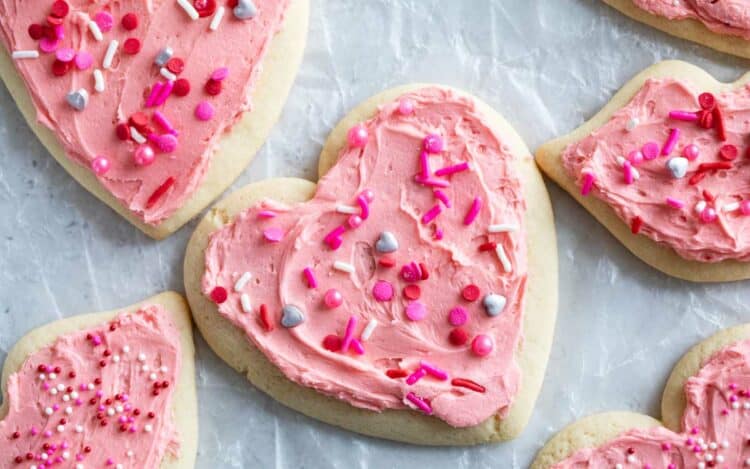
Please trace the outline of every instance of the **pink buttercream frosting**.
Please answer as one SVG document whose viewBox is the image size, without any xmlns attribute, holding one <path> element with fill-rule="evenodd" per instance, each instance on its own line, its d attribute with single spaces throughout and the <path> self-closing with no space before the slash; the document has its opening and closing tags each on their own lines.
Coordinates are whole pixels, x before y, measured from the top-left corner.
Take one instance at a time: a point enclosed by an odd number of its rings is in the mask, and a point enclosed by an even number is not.
<svg viewBox="0 0 750 469">
<path fill-rule="evenodd" d="M 109 159 L 109 171 L 97 176 L 102 185 L 137 216 L 150 224 L 158 224 L 184 205 L 201 184 L 222 134 L 230 129 L 244 111 L 251 110 L 250 95 L 261 68 L 261 63 L 273 36 L 279 29 L 290 0 L 255 0 L 257 16 L 243 21 L 235 17 L 228 5 L 217 30 L 210 31 L 211 15 L 192 21 L 175 0 L 152 1 L 138 0 L 109 1 L 69 0 L 70 12 L 63 21 L 64 38 L 54 47 L 58 50 L 68 48 L 86 58 L 89 53 L 93 58 L 93 65 L 81 71 L 74 64 L 68 73 L 60 78 L 52 74 L 56 53 L 42 53 L 39 59 L 18 59 L 14 61 L 34 104 L 37 120 L 53 131 L 68 157 L 88 169 L 96 157 L 101 155 Z M 52 2 L 48 0 L 1 0 L 0 5 L 0 37 L 7 51 L 35 50 L 48 44 L 49 40 L 35 41 L 26 30 L 33 24 L 45 24 Z M 148 117 L 158 110 L 165 116 L 176 132 L 176 150 L 163 153 L 155 140 L 150 143 L 156 153 L 155 161 L 147 166 L 136 165 L 134 155 L 138 142 L 120 140 L 116 133 L 117 123 L 126 123 L 135 112 L 145 112 Z M 166 86 L 168 81 L 154 62 L 161 49 L 168 46 L 185 63 L 184 69 L 177 77 L 189 80 L 192 89 L 186 97 L 180 97 L 173 93 L 163 104 L 146 108 L 151 87 L 157 83 Z M 102 32 L 103 40 L 97 41 L 89 28 L 89 22 L 100 12 L 108 12 L 114 19 L 113 29 Z M 216 69 L 228 68 L 228 75 L 221 82 L 221 94 L 212 96 L 204 92 L 204 86 Z M 68 93 L 84 88 L 90 97 L 84 110 L 77 111 L 65 100 Z M 208 100 L 215 111 L 209 122 L 197 119 L 194 109 L 203 100 Z M 126 13 L 136 13 L 139 23 L 135 30 L 128 31 L 119 23 Z M 110 70 L 105 69 L 103 62 L 112 39 L 119 42 Z M 136 37 L 141 43 L 141 51 L 133 56 L 125 52 L 125 40 Z M 102 70 L 106 91 L 95 92 L 94 69 Z M 170 134 L 161 124 L 146 121 L 155 135 Z M 215 2 L 201 0 L 201 5 Z"/>
<path fill-rule="evenodd" d="M 685 386 L 687 405 L 683 415 L 683 431 L 677 434 L 665 428 L 631 430 L 597 448 L 582 449 L 563 461 L 554 465 L 552 469 L 579 468 L 611 468 L 621 463 L 623 467 L 684 469 L 706 468 L 715 467 L 720 469 L 745 467 L 750 456 L 748 437 L 750 429 L 750 342 L 746 340 L 730 346 L 716 353 L 707 361 L 696 375 L 688 379 Z"/>
<path fill-rule="evenodd" d="M 635 5 L 653 14 L 665 17 L 672 20 L 693 19 L 700 21 L 709 29 L 718 33 L 737 36 L 750 40 L 750 1 L 745 0 L 633 0 Z"/>
<path fill-rule="evenodd" d="M 145 468 L 158 468 L 166 454 L 178 455 L 180 445 L 172 414 L 173 396 L 181 366 L 180 339 L 178 332 L 161 305 L 145 306 L 134 314 L 121 314 L 113 321 L 98 327 L 61 336 L 51 345 L 35 352 L 28 357 L 19 370 L 11 374 L 7 385 L 8 413 L 0 423 L 0 467 L 75 467 L 78 463 L 87 468 L 115 466 Z"/>
<path fill-rule="evenodd" d="M 513 155 L 470 99 L 443 88 L 425 88 L 380 107 L 375 116 L 350 133 L 350 146 L 342 150 L 337 164 L 320 180 L 314 199 L 292 207 L 265 200 L 241 212 L 230 224 L 212 234 L 205 255 L 204 292 L 219 303 L 219 313 L 245 332 L 254 345 L 292 381 L 359 407 L 376 411 L 409 407 L 435 416 L 458 428 L 477 424 L 494 415 L 505 415 L 519 390 L 520 372 L 514 356 L 521 338 L 527 266 L 523 216 L 525 204 L 513 161 L 523 155 Z M 449 312 L 459 306 L 466 310 L 467 321 L 456 333 Z M 488 243 L 496 243 L 503 249 L 508 270 L 494 249 L 479 250 Z M 491 293 L 496 314 L 490 317 L 482 302 Z M 491 224 L 506 224 L 512 231 L 488 233 Z M 477 286 L 480 294 L 462 296 L 465 286 Z M 284 328 L 290 319 L 299 322 L 299 312 L 304 317 L 297 327 Z M 472 341 L 483 334 L 476 349 L 488 355 L 473 353 Z M 270 230 L 284 235 L 278 240 L 267 237 Z M 441 189 L 422 183 L 425 175 Z M 448 339 L 464 331 L 463 341 Z M 433 153 L 420 156 L 423 145 Z M 282 311 L 291 304 L 297 311 Z"/>
<path fill-rule="evenodd" d="M 700 123 L 669 118 L 672 111 L 684 111 L 688 115 L 701 111 L 698 98 L 701 93 L 688 83 L 672 79 L 649 79 L 624 108 L 617 111 L 607 123 L 585 138 L 568 146 L 562 154 L 562 162 L 568 174 L 585 189 L 587 180 L 593 182 L 591 194 L 607 203 L 623 221 L 632 227 L 640 223 L 637 232 L 671 248 L 686 259 L 713 262 L 729 259 L 750 260 L 750 220 L 741 203 L 750 198 L 750 188 L 746 181 L 746 136 L 750 129 L 750 88 L 744 87 L 714 97 L 725 129 L 726 140 L 722 140 L 716 111 L 708 112 L 713 121 L 712 128 L 703 128 Z M 648 154 L 652 147 L 658 152 L 654 159 L 633 159 L 633 152 Z M 721 157 L 724 146 L 733 146 L 737 156 L 732 160 Z M 668 166 L 674 163 L 684 164 L 685 175 L 674 174 Z M 638 174 L 628 181 L 625 165 Z M 697 159 L 685 148 L 692 145 L 697 152 Z M 704 169 L 716 164 L 725 165 L 726 169 Z M 669 148 L 670 135 L 675 136 L 673 148 Z M 663 155 L 666 146 L 668 155 Z"/>
</svg>

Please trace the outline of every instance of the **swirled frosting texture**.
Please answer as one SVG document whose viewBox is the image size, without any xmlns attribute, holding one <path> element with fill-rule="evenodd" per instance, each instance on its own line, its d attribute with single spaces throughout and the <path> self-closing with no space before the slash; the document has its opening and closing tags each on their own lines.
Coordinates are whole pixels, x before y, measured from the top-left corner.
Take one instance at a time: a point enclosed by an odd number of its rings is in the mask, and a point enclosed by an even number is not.
<svg viewBox="0 0 750 469">
<path fill-rule="evenodd" d="M 364 125 L 370 136 L 364 148 L 343 148 L 336 166 L 320 180 L 314 199 L 291 208 L 266 201 L 246 209 L 230 224 L 212 234 L 205 255 L 204 293 L 209 294 L 219 285 L 229 291 L 229 299 L 218 306 L 220 314 L 244 330 L 249 338 L 291 381 L 372 411 L 404 408 L 411 392 L 429 406 L 434 415 L 456 427 L 475 425 L 496 414 L 505 415 L 519 389 L 520 371 L 513 356 L 520 343 L 527 267 L 523 215 L 525 204 L 513 160 L 522 155 L 512 155 L 472 100 L 442 88 L 426 88 L 381 107 Z M 415 182 L 415 175 L 422 173 L 419 154 L 427 134 L 439 134 L 444 140 L 444 151 L 429 157 L 431 171 L 466 162 L 473 168 L 442 178 L 450 184 L 442 190 L 451 203 L 429 224 L 421 218 L 439 203 L 432 188 Z M 345 231 L 341 247 L 334 250 L 324 243 L 325 235 L 347 221 L 348 215 L 337 212 L 337 206 L 354 204 L 358 195 L 369 189 L 374 193 L 369 215 L 358 228 Z M 326 335 L 343 336 L 350 317 L 358 319 L 354 337 L 362 339 L 364 354 L 333 352 L 322 347 Z M 471 283 L 479 287 L 483 295 L 493 292 L 508 299 L 504 309 L 496 318 L 486 315 L 481 298 L 471 303 L 462 298 L 462 289 Z M 464 327 L 470 342 L 459 346 L 450 343 L 449 311 L 460 305 L 469 315 Z M 412 321 L 404 314 L 410 302 L 401 293 L 408 284 L 419 286 L 426 317 Z M 410 386 L 404 376 L 388 377 L 387 370 L 408 375 L 420 368 L 422 359 L 449 374 L 444 381 L 428 374 Z M 282 306 L 296 305 L 306 317 L 303 323 L 287 330 L 279 324 Z M 486 358 L 474 355 L 469 344 L 478 333 L 492 337 L 495 347 Z M 411 263 L 422 264 L 429 277 L 409 284 L 400 276 L 401 267 Z M 374 245 L 385 230 L 397 238 L 398 250 L 386 256 L 375 251 Z M 488 240 L 503 246 L 513 270 L 506 272 L 494 251 L 482 252 L 477 248 Z M 376 301 L 372 291 L 378 281 L 388 282 L 395 290 L 392 300 Z M 332 310 L 324 305 L 324 293 L 333 287 L 341 293 L 344 304 Z M 469 226 L 463 222 L 476 197 L 484 202 L 475 220 Z M 261 305 L 266 307 L 276 328 L 269 332 L 258 318 Z M 489 224 L 514 224 L 516 232 L 488 234 Z M 263 237 L 269 228 L 280 229 L 284 234 L 282 241 L 272 244 Z M 485 388 L 483 392 L 452 384 L 455 378 L 469 380 Z M 302 273 L 308 267 L 314 271 L 318 288 L 310 288 Z M 237 293 L 232 286 L 247 271 L 253 279 Z M 373 319 L 379 323 L 369 339 L 361 338 L 362 329 Z M 351 274 L 333 269 L 337 260 L 355 267 Z M 246 294 L 252 303 L 252 312 L 242 312 L 241 295 Z M 402 102 L 412 103 L 414 111 L 406 115 L 398 111 Z M 384 256 L 396 262 L 391 269 L 380 264 Z M 258 216 L 269 209 L 277 214 L 273 219 Z"/>
<path fill-rule="evenodd" d="M 716 96 L 717 105 L 721 110 L 727 137 L 727 141 L 721 141 L 715 129 L 705 129 L 696 123 L 670 119 L 669 112 L 675 110 L 700 111 L 698 99 L 701 90 L 694 90 L 689 84 L 673 79 L 650 79 L 625 107 L 616 112 L 609 122 L 585 138 L 568 146 L 562 154 L 562 162 L 569 175 L 583 186 L 586 173 L 595 175 L 592 194 L 607 203 L 621 219 L 630 225 L 638 218 L 643 222 L 639 232 L 675 250 L 678 254 L 687 259 L 711 262 L 729 259 L 746 260 L 750 259 L 750 217 L 742 215 L 736 205 L 750 197 L 750 188 L 746 182 L 745 136 L 750 129 L 750 90 L 746 87 Z M 641 177 L 629 185 L 624 176 L 622 162 L 633 151 L 639 151 L 648 143 L 656 143 L 661 150 L 668 139 L 673 128 L 680 132 L 676 145 L 668 156 L 660 156 L 634 166 Z M 687 174 L 676 179 L 666 166 L 671 157 L 681 157 L 686 146 L 695 144 L 700 151 L 697 159 L 687 162 Z M 718 163 L 731 165 L 729 169 L 707 171 L 699 182 L 691 181 L 703 164 Z M 728 144 L 733 145 L 739 150 L 739 156 L 730 163 L 719 157 L 721 147 Z M 714 208 L 718 218 L 708 224 L 702 217 L 699 208 Z M 684 203 L 683 208 L 675 208 L 667 203 L 667 197 Z M 630 131 L 628 125 L 636 121 L 637 125 Z"/>
<path fill-rule="evenodd" d="M 176 455 L 179 450 L 179 440 L 172 416 L 173 396 L 181 366 L 180 344 L 178 332 L 161 306 L 145 306 L 134 314 L 121 314 L 113 321 L 98 327 L 61 336 L 53 344 L 31 354 L 18 371 L 10 375 L 7 385 L 9 412 L 0 422 L 0 467 L 41 467 L 47 463 L 64 467 L 108 467 L 159 468 L 166 453 Z"/>
<path fill-rule="evenodd" d="M 84 71 L 74 67 L 64 76 L 56 78 L 51 71 L 56 55 L 42 53 L 40 59 L 15 59 L 15 65 L 33 101 L 38 121 L 53 131 L 68 157 L 87 168 L 98 155 L 109 158 L 110 170 L 98 178 L 102 185 L 135 214 L 149 224 L 158 224 L 184 205 L 201 183 L 221 137 L 244 112 L 251 109 L 250 95 L 261 67 L 261 63 L 272 37 L 280 27 L 289 0 L 255 0 L 258 10 L 256 18 L 244 21 L 235 18 L 228 7 L 218 30 L 209 31 L 210 16 L 192 21 L 174 0 L 109 0 L 98 2 L 86 0 L 69 0 L 70 12 L 64 20 L 65 37 L 57 46 L 91 53 L 94 65 Z M 155 145 L 156 159 L 149 167 L 134 164 L 135 141 L 119 141 L 114 128 L 138 111 L 152 114 L 156 109 L 164 114 L 179 134 L 177 150 L 161 154 Z M 39 44 L 26 31 L 32 23 L 44 23 L 52 2 L 47 0 L 1 0 L 0 5 L 0 37 L 7 51 L 37 49 Z M 146 98 L 152 85 L 167 82 L 153 62 L 161 48 L 171 46 L 175 56 L 184 60 L 185 66 L 179 77 L 190 80 L 193 89 L 187 97 L 171 96 L 163 105 L 145 108 Z M 112 39 L 120 42 L 111 70 L 102 70 L 107 88 L 102 94 L 94 90 L 93 69 L 103 69 L 103 59 Z M 102 41 L 97 42 L 88 28 L 89 21 L 101 12 L 111 13 L 115 23 L 111 31 L 104 32 Z M 227 66 L 229 73 L 218 96 L 210 96 L 202 90 L 213 71 Z M 89 92 L 88 106 L 82 111 L 76 111 L 66 101 L 66 94 L 82 88 Z M 209 123 L 197 119 L 193 111 L 201 100 L 210 102 L 216 111 Z M 126 13 L 136 13 L 140 23 L 134 31 L 127 31 L 119 23 Z M 125 40 L 131 37 L 139 38 L 142 48 L 135 56 L 123 52 Z M 170 177 L 175 183 L 149 204 L 150 199 Z M 158 135 L 166 132 L 156 124 L 149 123 Z"/>
<path fill-rule="evenodd" d="M 665 17 L 669 19 L 695 19 L 701 22 L 709 29 L 718 33 L 737 36 L 750 40 L 750 1 L 745 0 L 633 0 L 635 5 L 653 14 Z"/>
<path fill-rule="evenodd" d="M 748 466 L 745 462 L 750 456 L 750 447 L 747 443 L 747 436 L 750 431 L 750 341 L 746 340 L 730 346 L 716 353 L 707 361 L 696 375 L 688 379 L 685 388 L 687 404 L 683 417 L 683 432 L 679 434 L 663 428 L 647 430 L 632 430 L 597 448 L 588 448 L 579 451 L 567 459 L 553 466 L 554 469 L 577 468 L 611 468 L 620 463 L 624 467 L 642 467 L 680 469 L 694 469 L 699 467 L 738 468 Z"/>
</svg>

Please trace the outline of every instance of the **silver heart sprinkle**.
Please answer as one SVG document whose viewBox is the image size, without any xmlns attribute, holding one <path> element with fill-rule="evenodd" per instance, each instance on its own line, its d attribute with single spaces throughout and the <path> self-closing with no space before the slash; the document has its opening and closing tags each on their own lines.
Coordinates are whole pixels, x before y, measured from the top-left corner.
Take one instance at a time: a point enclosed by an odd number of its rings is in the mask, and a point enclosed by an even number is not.
<svg viewBox="0 0 750 469">
<path fill-rule="evenodd" d="M 671 172 L 673 177 L 677 179 L 685 176 L 687 172 L 689 162 L 686 158 L 682 157 L 672 157 L 667 163 L 667 167 Z"/>
<path fill-rule="evenodd" d="M 87 104 L 89 96 L 87 91 L 84 89 L 79 89 L 79 90 L 71 92 L 67 94 L 66 99 L 69 105 L 75 109 L 79 111 L 84 110 Z"/>
<path fill-rule="evenodd" d="M 483 304 L 485 311 L 488 316 L 494 317 L 499 315 L 504 309 L 506 305 L 506 298 L 501 295 L 492 293 L 485 296 L 483 300 Z"/>
<path fill-rule="evenodd" d="M 380 253 L 390 253 L 398 250 L 399 246 L 397 239 L 393 233 L 385 231 L 380 234 L 380 236 L 375 245 L 375 249 Z"/>
<path fill-rule="evenodd" d="M 285 305 L 282 309 L 282 313 L 281 322 L 282 326 L 286 328 L 293 328 L 299 325 L 305 321 L 304 313 L 297 306 L 291 305 Z"/>
<path fill-rule="evenodd" d="M 257 12 L 257 8 L 252 0 L 239 0 L 237 6 L 233 9 L 233 13 L 236 18 L 243 20 L 250 19 L 256 16 Z"/>
</svg>

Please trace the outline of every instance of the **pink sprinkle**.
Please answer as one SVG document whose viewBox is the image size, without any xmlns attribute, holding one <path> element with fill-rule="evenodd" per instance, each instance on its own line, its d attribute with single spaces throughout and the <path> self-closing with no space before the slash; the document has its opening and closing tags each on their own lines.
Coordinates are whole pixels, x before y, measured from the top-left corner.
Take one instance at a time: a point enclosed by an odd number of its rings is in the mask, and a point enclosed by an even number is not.
<svg viewBox="0 0 750 469">
<path fill-rule="evenodd" d="M 348 218 L 347 223 L 350 228 L 354 229 L 359 227 L 363 223 L 363 219 L 358 215 L 352 215 Z"/>
<path fill-rule="evenodd" d="M 206 121 L 210 120 L 214 115 L 215 110 L 213 106 L 207 101 L 201 101 L 196 107 L 195 111 L 195 115 L 199 120 Z"/>
<path fill-rule="evenodd" d="M 75 58 L 76 52 L 71 48 L 59 48 L 56 52 L 55 56 L 58 61 L 63 62 L 71 62 Z"/>
<path fill-rule="evenodd" d="M 33 436 L 37 436 L 39 432 L 39 430 L 35 427 L 33 425 L 30 431 L 30 434 Z"/>
<path fill-rule="evenodd" d="M 102 32 L 107 32 L 111 30 L 113 26 L 114 21 L 112 15 L 105 11 L 101 11 L 94 16 L 94 20 L 99 27 Z"/>
<path fill-rule="evenodd" d="M 85 70 L 91 67 L 93 63 L 93 56 L 89 52 L 85 51 L 78 51 L 74 58 L 74 62 L 76 66 L 79 70 Z"/>
<path fill-rule="evenodd" d="M 281 228 L 276 227 L 272 227 L 264 230 L 263 234 L 265 239 L 270 242 L 279 242 L 282 238 L 283 240 L 284 232 Z"/>
<path fill-rule="evenodd" d="M 165 131 L 170 133 L 176 136 L 179 134 L 178 133 L 163 113 L 157 110 L 153 113 L 153 118 Z"/>
<path fill-rule="evenodd" d="M 388 282 L 383 280 L 378 280 L 373 287 L 372 293 L 376 300 L 382 302 L 391 300 L 393 298 L 394 290 L 392 284 Z"/>
<path fill-rule="evenodd" d="M 170 80 L 166 82 L 161 90 L 160 94 L 156 99 L 154 103 L 155 106 L 159 106 L 165 103 L 171 94 L 174 86 L 174 82 Z"/>
<path fill-rule="evenodd" d="M 310 267 L 306 267 L 303 271 L 308 287 L 312 289 L 317 288 L 317 282 L 315 277 L 314 272 Z"/>
<path fill-rule="evenodd" d="M 228 77 L 229 73 L 229 69 L 226 67 L 221 67 L 212 72 L 211 76 L 210 77 L 211 79 L 217 81 L 221 81 Z"/>
<path fill-rule="evenodd" d="M 351 342 L 350 350 L 351 349 L 353 349 L 355 353 L 359 355 L 364 355 L 365 351 L 363 344 L 358 339 L 354 338 L 353 338 Z"/>
<path fill-rule="evenodd" d="M 358 124 L 350 129 L 347 135 L 347 139 L 350 147 L 359 148 L 363 148 L 366 144 L 369 137 L 368 131 L 364 124 Z"/>
<path fill-rule="evenodd" d="M 688 144 L 683 150 L 682 155 L 689 160 L 692 161 L 696 160 L 700 154 L 700 151 L 698 146 L 694 144 Z"/>
<path fill-rule="evenodd" d="M 413 385 L 427 374 L 427 372 L 424 368 L 420 367 L 410 375 L 407 377 L 406 381 L 405 381 L 407 385 Z"/>
<path fill-rule="evenodd" d="M 585 196 L 590 193 L 594 185 L 595 177 L 593 173 L 587 172 L 583 176 L 583 182 L 581 190 L 581 195 Z"/>
<path fill-rule="evenodd" d="M 50 39 L 45 36 L 40 39 L 39 43 L 39 47 L 42 52 L 49 53 L 54 52 L 58 47 L 61 39 Z"/>
<path fill-rule="evenodd" d="M 416 396 L 413 392 L 409 392 L 406 396 L 407 400 L 408 400 L 419 409 L 428 415 L 432 415 L 432 408 L 423 400 Z"/>
<path fill-rule="evenodd" d="M 425 180 L 430 178 L 431 174 L 429 164 L 429 155 L 427 151 L 421 151 L 420 154 L 421 176 Z"/>
<path fill-rule="evenodd" d="M 448 379 L 448 373 L 426 361 L 421 361 L 420 364 L 422 369 L 426 371 L 433 377 L 439 380 L 443 381 Z"/>
<path fill-rule="evenodd" d="M 324 296 L 324 303 L 329 309 L 333 309 L 339 306 L 343 303 L 343 297 L 341 293 L 337 290 L 333 289 L 329 289 Z"/>
<path fill-rule="evenodd" d="M 161 152 L 170 153 L 176 150 L 178 142 L 175 136 L 171 134 L 160 135 L 152 133 L 147 136 L 148 140 L 155 144 Z"/>
<path fill-rule="evenodd" d="M 273 218 L 277 216 L 276 212 L 269 210 L 264 210 L 259 212 L 257 216 L 260 218 Z"/>
<path fill-rule="evenodd" d="M 354 316 L 350 316 L 345 330 L 345 334 L 342 340 L 342 346 L 341 350 L 345 352 L 348 350 L 354 337 L 354 330 L 357 324 L 357 318 Z"/>
<path fill-rule="evenodd" d="M 410 320 L 415 321 L 419 321 L 425 318 L 427 314 L 427 309 L 423 303 L 415 301 L 408 304 L 406 308 L 406 315 Z"/>
<path fill-rule="evenodd" d="M 740 204 L 740 210 L 742 214 L 746 216 L 750 214 L 750 200 L 743 200 Z"/>
<path fill-rule="evenodd" d="M 422 224 L 426 225 L 433 221 L 442 211 L 442 207 L 438 204 L 436 204 L 427 212 L 423 215 L 421 220 Z"/>
<path fill-rule="evenodd" d="M 46 430 L 43 434 L 44 437 L 49 438 L 53 435 L 52 434 L 51 430 Z"/>
<path fill-rule="evenodd" d="M 449 312 L 449 321 L 451 325 L 456 326 L 460 326 L 465 324 L 468 320 L 468 312 L 462 306 L 458 306 L 454 308 Z"/>
<path fill-rule="evenodd" d="M 438 179 L 431 178 L 427 179 L 420 177 L 418 174 L 415 178 L 415 181 L 420 184 L 431 187 L 435 187 L 444 188 L 449 187 L 450 184 L 446 181 Z"/>
<path fill-rule="evenodd" d="M 679 138 L 681 133 L 678 128 L 673 128 L 670 130 L 670 134 L 662 149 L 661 154 L 664 156 L 671 154 L 677 144 Z"/>
<path fill-rule="evenodd" d="M 53 25 L 53 30 L 57 39 L 61 41 L 65 38 L 65 29 L 62 23 L 58 25 Z"/>
<path fill-rule="evenodd" d="M 358 205 L 360 206 L 360 218 L 365 221 L 369 216 L 370 211 L 369 210 L 369 202 L 367 198 L 364 194 L 360 194 L 357 198 Z"/>
<path fill-rule="evenodd" d="M 643 153 L 639 150 L 634 150 L 629 153 L 628 156 L 627 160 L 630 161 L 633 166 L 637 166 L 643 162 L 644 158 Z"/>
<path fill-rule="evenodd" d="M 670 206 L 676 209 L 681 209 L 685 206 L 684 202 L 678 199 L 671 197 L 667 197 L 666 199 L 666 203 Z"/>
<path fill-rule="evenodd" d="M 439 200 L 444 204 L 446 208 L 450 208 L 451 204 L 450 200 L 446 194 L 441 190 L 437 188 L 434 192 L 435 197 Z"/>
<path fill-rule="evenodd" d="M 629 161 L 625 161 L 623 165 L 624 178 L 627 185 L 628 184 L 632 184 L 634 181 L 633 173 L 632 169 L 632 165 Z"/>
<path fill-rule="evenodd" d="M 438 240 L 442 240 L 444 236 L 444 232 L 442 228 L 437 227 L 435 230 L 434 235 L 434 239 Z"/>
<path fill-rule="evenodd" d="M 476 197 L 473 202 L 468 212 L 465 217 L 464 221 L 464 225 L 468 225 L 472 224 L 480 212 L 483 205 L 482 198 Z"/>
<path fill-rule="evenodd" d="M 341 244 L 341 237 L 346 230 L 346 228 L 343 224 L 334 229 L 324 238 L 324 242 L 330 246 L 334 250 L 339 248 Z"/>
<path fill-rule="evenodd" d="M 444 143 L 442 137 L 436 134 L 429 134 L 424 138 L 423 142 L 423 146 L 424 150 L 431 154 L 436 154 L 442 152 L 444 147 Z"/>
<path fill-rule="evenodd" d="M 468 162 L 463 162 L 455 165 L 442 168 L 435 171 L 435 176 L 446 176 L 454 174 L 460 172 L 465 171 L 470 169 Z"/>
<path fill-rule="evenodd" d="M 399 107 L 398 109 L 400 114 L 405 115 L 409 115 L 413 113 L 414 109 L 414 102 L 408 98 L 404 98 L 399 101 Z"/>
<path fill-rule="evenodd" d="M 150 107 L 154 106 L 165 84 L 161 82 L 156 82 L 152 87 L 149 95 L 146 100 L 145 106 Z"/>
<path fill-rule="evenodd" d="M 711 207 L 706 207 L 700 214 L 700 218 L 702 222 L 706 223 L 710 223 L 714 222 L 717 218 L 717 214 L 715 209 Z"/>
<path fill-rule="evenodd" d="M 106 157 L 102 156 L 98 156 L 94 158 L 91 164 L 92 169 L 94 173 L 100 176 L 104 174 L 109 171 L 110 167 L 110 162 Z"/>
<path fill-rule="evenodd" d="M 644 144 L 641 150 L 643 157 L 647 160 L 652 160 L 656 158 L 659 154 L 660 148 L 658 143 L 651 141 Z"/>
<path fill-rule="evenodd" d="M 692 433 L 690 434 L 697 435 L 699 432 L 699 428 L 697 427 L 692 427 L 690 432 Z"/>
<path fill-rule="evenodd" d="M 669 118 L 675 120 L 683 121 L 688 122 L 698 122 L 699 118 L 696 112 L 685 111 L 675 110 L 669 112 Z"/>
</svg>

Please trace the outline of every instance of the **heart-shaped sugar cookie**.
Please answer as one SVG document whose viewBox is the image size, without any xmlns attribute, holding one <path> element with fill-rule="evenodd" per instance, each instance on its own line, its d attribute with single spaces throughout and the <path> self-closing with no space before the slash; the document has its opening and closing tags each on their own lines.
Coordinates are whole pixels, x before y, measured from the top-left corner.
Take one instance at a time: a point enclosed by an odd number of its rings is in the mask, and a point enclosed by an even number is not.
<svg viewBox="0 0 750 469">
<path fill-rule="evenodd" d="M 166 237 L 205 207 L 242 172 L 262 144 L 280 112 L 302 57 L 307 29 L 308 0 L 258 0 L 226 3 L 222 0 L 188 0 L 97 2 L 78 0 L 37 0 L 20 5 L 9 2 L 0 3 L 0 38 L 5 50 L 0 55 L 0 74 L 32 129 L 60 164 L 86 188 L 151 237 Z M 242 9 L 241 15 L 233 14 L 235 8 Z"/>
<path fill-rule="evenodd" d="M 554 231 L 547 192 L 522 141 L 499 115 L 474 98 L 444 87 L 414 85 L 387 91 L 358 107 L 334 129 L 321 155 L 319 186 L 299 179 L 278 179 L 253 184 L 228 197 L 209 212 L 192 237 L 185 258 L 185 284 L 196 322 L 213 349 L 234 368 L 245 373 L 254 384 L 284 404 L 320 420 L 369 435 L 422 444 L 470 444 L 512 438 L 520 432 L 529 418 L 548 356 L 556 308 L 557 272 Z M 482 299 L 490 295 L 491 315 L 485 309 Z"/>
<path fill-rule="evenodd" d="M 0 467 L 62 467 L 79 468 L 102 467 L 176 468 L 189 469 L 194 467 L 197 447 L 197 404 L 191 319 L 186 302 L 179 294 L 167 292 L 120 310 L 72 317 L 51 323 L 27 334 L 9 351 L 2 372 L 3 404 L 0 408 Z"/>
<path fill-rule="evenodd" d="M 600 414 L 585 418 L 567 427 L 550 440 L 538 454 L 530 469 L 600 468 L 707 469 L 741 468 L 750 465 L 750 448 L 747 437 L 750 426 L 750 325 L 744 325 L 722 331 L 692 348 L 676 366 L 670 377 L 662 398 L 662 423 L 644 415 L 624 412 Z"/>
</svg>

